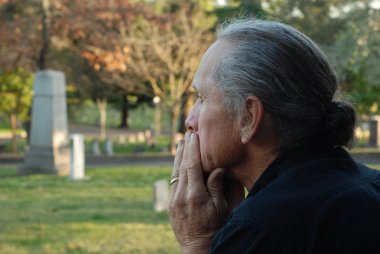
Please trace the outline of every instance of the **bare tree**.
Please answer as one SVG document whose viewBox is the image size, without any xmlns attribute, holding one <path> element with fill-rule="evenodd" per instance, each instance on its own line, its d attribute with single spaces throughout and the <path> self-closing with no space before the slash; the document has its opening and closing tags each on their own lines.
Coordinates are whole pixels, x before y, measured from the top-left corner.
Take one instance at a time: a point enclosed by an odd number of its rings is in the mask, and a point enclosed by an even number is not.
<svg viewBox="0 0 380 254">
<path fill-rule="evenodd" d="M 175 13 L 171 13 L 160 19 L 141 19 L 131 24 L 124 24 L 120 31 L 126 31 L 122 42 L 130 49 L 131 60 L 127 66 L 127 72 L 142 79 L 147 81 L 150 85 L 155 96 L 159 96 L 162 102 L 163 109 L 170 113 L 170 149 L 171 153 L 175 153 L 176 133 L 180 111 L 182 96 L 191 89 L 192 80 L 201 57 L 213 38 L 213 34 L 211 31 L 215 24 L 215 18 L 206 16 L 204 12 L 189 5 L 182 5 Z"/>
</svg>

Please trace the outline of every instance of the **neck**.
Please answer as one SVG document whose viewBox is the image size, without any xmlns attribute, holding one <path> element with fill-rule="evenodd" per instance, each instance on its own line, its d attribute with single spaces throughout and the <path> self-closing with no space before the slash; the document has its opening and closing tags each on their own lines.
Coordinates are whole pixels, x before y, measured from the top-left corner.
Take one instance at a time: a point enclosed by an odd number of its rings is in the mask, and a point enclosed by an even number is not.
<svg viewBox="0 0 380 254">
<path fill-rule="evenodd" d="M 238 181 L 243 185 L 249 192 L 253 186 L 263 173 L 275 159 L 279 155 L 273 151 L 273 147 L 257 147 L 257 145 L 251 143 L 247 145 L 246 152 L 243 157 L 243 160 L 237 165 L 231 168 L 230 173 L 230 177 Z"/>
</svg>

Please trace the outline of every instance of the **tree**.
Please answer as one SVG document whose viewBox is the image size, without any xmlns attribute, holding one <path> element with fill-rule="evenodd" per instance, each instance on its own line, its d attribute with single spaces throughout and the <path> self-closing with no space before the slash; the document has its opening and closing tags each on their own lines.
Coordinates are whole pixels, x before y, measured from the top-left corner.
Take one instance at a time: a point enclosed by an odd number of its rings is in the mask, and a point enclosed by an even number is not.
<svg viewBox="0 0 380 254">
<path fill-rule="evenodd" d="M 353 6 L 348 13 L 342 13 L 342 15 L 346 15 L 349 19 L 346 24 L 345 29 L 338 34 L 337 39 L 332 46 L 328 48 L 328 52 L 338 72 L 344 91 L 348 92 L 356 101 L 355 105 L 359 113 L 364 114 L 374 114 L 380 112 L 379 104 L 380 98 L 380 74 L 378 64 L 378 60 L 380 56 L 380 9 L 372 7 L 372 1 L 366 1 L 357 6 Z"/>
<path fill-rule="evenodd" d="M 74 52 L 74 55 L 79 55 L 82 60 L 76 59 L 82 64 L 69 72 L 75 74 L 69 76 L 81 77 L 81 80 L 76 80 L 75 83 L 80 84 L 78 90 L 92 98 L 97 104 L 100 111 L 100 116 L 102 129 L 104 129 L 105 119 L 105 108 L 109 99 L 116 101 L 112 98 L 121 94 L 124 102 L 128 94 L 133 94 L 139 97 L 143 94 L 151 94 L 149 87 L 144 81 L 139 79 L 127 72 L 127 64 L 130 60 L 129 48 L 121 43 L 123 35 L 125 37 L 125 24 L 133 21 L 136 15 L 143 15 L 151 13 L 145 6 L 137 4 L 131 4 L 127 1 L 65 1 L 67 8 L 65 12 L 60 15 L 61 20 L 69 20 L 69 16 L 73 16 L 70 27 L 63 22 L 59 22 L 67 30 L 60 37 L 69 39 L 60 46 Z M 121 103 L 123 111 L 122 115 L 126 116 L 127 108 L 127 103 Z M 117 87 L 122 87 L 125 91 L 121 92 Z M 83 81 L 83 73 L 87 81 Z"/>
<path fill-rule="evenodd" d="M 272 0 L 270 1 L 266 1 L 264 6 L 269 18 L 273 17 L 278 18 L 291 25 L 307 35 L 319 44 L 328 45 L 334 42 L 337 35 L 341 29 L 343 29 L 346 22 L 346 17 L 335 14 L 340 10 L 346 6 L 348 2 L 356 1 L 354 0 L 321 0 L 315 1 L 293 0 Z"/>
<path fill-rule="evenodd" d="M 291 0 L 287 1 L 281 0 L 266 1 L 266 11 L 294 26 L 317 42 L 324 50 L 337 71 L 342 90 L 353 98 L 356 103 L 354 104 L 359 113 L 364 114 L 375 113 L 380 111 L 378 105 L 380 98 L 380 91 L 378 67 L 376 63 L 380 53 L 379 51 L 380 47 L 379 25 L 380 21 L 379 8 L 375 9 L 374 1 L 370 0 L 359 1 L 353 0 L 325 0 L 313 1 Z"/>
<path fill-rule="evenodd" d="M 164 109 L 170 113 L 170 152 L 175 153 L 175 139 L 182 97 L 191 88 L 192 80 L 201 57 L 213 39 L 212 30 L 215 23 L 215 18 L 208 16 L 194 5 L 173 6 L 175 12 L 166 13 L 159 19 L 141 19 L 131 24 L 126 24 L 125 35 L 122 41 L 126 47 L 130 48 L 131 60 L 127 66 L 127 72 L 148 82 L 155 96 L 160 97 Z"/>
<path fill-rule="evenodd" d="M 124 91 L 120 91 L 120 96 L 114 105 L 118 106 L 118 107 L 121 111 L 121 115 L 119 128 L 123 128 L 127 129 L 129 128 L 128 121 L 129 111 L 130 109 L 134 109 L 136 108 L 143 103 L 145 103 L 149 106 L 152 107 L 154 106 L 153 99 L 151 95 L 151 93 L 146 94 L 134 93 L 128 93 Z"/>
<path fill-rule="evenodd" d="M 13 70 L 0 71 L 0 112 L 3 112 L 10 116 L 12 132 L 12 149 L 13 153 L 17 153 L 17 124 L 19 119 L 24 120 L 28 117 L 28 111 L 31 104 L 32 96 L 32 82 L 33 76 L 23 69 L 21 68 L 17 68 Z"/>
<path fill-rule="evenodd" d="M 0 29 L 0 69 L 5 70 L 14 70 L 17 68 L 21 67 L 25 70 L 34 71 L 37 65 L 38 51 L 41 40 L 39 33 L 41 29 L 38 18 L 41 10 L 39 3 L 31 0 L 2 0 L 0 3 L 0 20 L 1 24 Z"/>
</svg>

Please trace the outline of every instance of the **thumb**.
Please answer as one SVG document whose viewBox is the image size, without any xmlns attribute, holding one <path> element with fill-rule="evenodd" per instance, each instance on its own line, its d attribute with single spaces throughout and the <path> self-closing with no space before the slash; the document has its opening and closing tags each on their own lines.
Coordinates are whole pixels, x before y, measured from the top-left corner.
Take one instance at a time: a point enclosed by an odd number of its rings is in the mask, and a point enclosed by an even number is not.
<svg viewBox="0 0 380 254">
<path fill-rule="evenodd" d="M 225 204 L 224 191 L 223 192 L 224 184 L 224 177 L 226 170 L 223 168 L 217 168 L 211 172 L 207 180 L 207 187 L 210 195 L 214 202 L 216 206 L 220 205 L 221 202 Z"/>
</svg>

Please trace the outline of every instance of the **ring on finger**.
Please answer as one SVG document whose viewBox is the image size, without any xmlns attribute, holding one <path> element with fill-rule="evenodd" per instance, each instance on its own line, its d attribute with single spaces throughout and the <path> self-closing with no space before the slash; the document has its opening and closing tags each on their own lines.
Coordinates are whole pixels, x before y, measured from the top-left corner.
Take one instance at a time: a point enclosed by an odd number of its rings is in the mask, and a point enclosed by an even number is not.
<svg viewBox="0 0 380 254">
<path fill-rule="evenodd" d="M 179 181 L 179 177 L 172 177 L 170 183 L 170 185 L 172 185 L 176 182 Z"/>
</svg>

